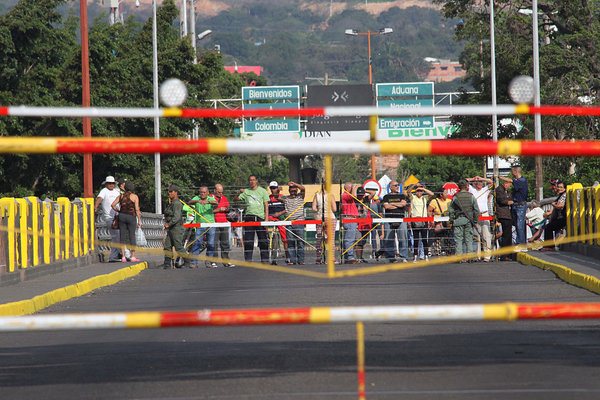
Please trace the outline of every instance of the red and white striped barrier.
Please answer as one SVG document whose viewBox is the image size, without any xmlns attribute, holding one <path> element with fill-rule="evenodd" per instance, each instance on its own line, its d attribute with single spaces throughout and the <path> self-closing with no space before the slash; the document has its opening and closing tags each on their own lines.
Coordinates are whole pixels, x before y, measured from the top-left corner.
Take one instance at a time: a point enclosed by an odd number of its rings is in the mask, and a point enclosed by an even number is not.
<svg viewBox="0 0 600 400">
<path fill-rule="evenodd" d="M 152 118 L 156 117 L 173 118 L 241 118 L 264 117 L 326 117 L 367 115 L 376 116 L 433 116 L 466 115 L 478 116 L 489 115 L 529 115 L 538 114 L 548 116 L 600 116 L 600 106 L 549 105 L 533 106 L 525 104 L 508 104 L 506 105 L 459 105 L 412 108 L 390 108 L 371 106 L 328 107 L 273 109 L 236 109 L 190 108 L 146 108 L 98 107 L 45 107 L 23 106 L 0 106 L 0 116 L 36 117 L 111 118 Z"/>
<path fill-rule="evenodd" d="M 443 140 L 383 141 L 372 142 L 350 141 L 325 141 L 319 142 L 287 141 L 251 141 L 235 139 L 212 138 L 195 140 L 183 139 L 117 138 L 32 137 L 13 137 L 1 136 L 0 141 L 0 154 L 152 154 L 156 153 L 169 154 L 217 154 L 222 155 L 245 154 L 324 154 L 328 155 L 345 154 L 395 154 L 431 156 L 479 156 L 490 155 L 553 156 L 562 157 L 581 156 L 585 157 L 600 156 L 600 141 L 544 141 L 540 142 L 512 140 L 463 140 L 447 139 Z"/>
<path fill-rule="evenodd" d="M 368 322 L 454 321 L 511 320 L 552 319 L 600 319 L 600 303 L 509 303 L 461 305 L 400 305 L 345 307 L 311 307 L 289 308 L 212 310 L 208 309 L 176 312 L 135 312 L 80 314 L 62 314 L 13 317 L 0 317 L 0 332 L 53 330 L 96 329 L 152 328 L 207 326 L 263 325 L 294 324 L 314 324 Z"/>
<path fill-rule="evenodd" d="M 246 227 L 259 226 L 272 227 L 279 226 L 302 225 L 322 225 L 322 220 L 296 220 L 294 221 L 259 221 L 241 222 L 195 223 L 190 223 L 182 225 L 187 228 L 229 227 Z M 343 218 L 340 223 L 344 224 L 355 223 L 366 224 L 414 222 L 445 222 L 449 221 L 449 217 L 437 217 L 421 217 L 399 218 Z M 492 216 L 480 216 L 478 221 L 491 221 L 495 218 Z"/>
</svg>

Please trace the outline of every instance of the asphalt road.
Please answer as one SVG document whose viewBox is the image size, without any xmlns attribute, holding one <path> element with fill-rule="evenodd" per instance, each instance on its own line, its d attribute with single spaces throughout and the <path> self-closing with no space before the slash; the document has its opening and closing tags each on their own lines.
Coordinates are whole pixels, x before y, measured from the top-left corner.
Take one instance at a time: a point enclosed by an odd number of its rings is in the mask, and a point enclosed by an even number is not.
<svg viewBox="0 0 600 400">
<path fill-rule="evenodd" d="M 352 325 L 329 325 L 136 330 L 72 331 L 4 334 L 0 336 L 0 393 L 1 399 L 356 399 L 356 327 Z M 367 399 L 596 399 L 600 396 L 600 323 L 596 321 L 521 321 L 517 322 L 406 323 L 365 324 Z M 512 301 L 597 301 L 597 295 L 561 283 L 552 273 L 514 263 L 457 264 L 330 281 L 242 268 L 183 270 L 147 270 L 137 277 L 48 309 L 46 313 L 289 306 L 470 303 Z"/>
</svg>

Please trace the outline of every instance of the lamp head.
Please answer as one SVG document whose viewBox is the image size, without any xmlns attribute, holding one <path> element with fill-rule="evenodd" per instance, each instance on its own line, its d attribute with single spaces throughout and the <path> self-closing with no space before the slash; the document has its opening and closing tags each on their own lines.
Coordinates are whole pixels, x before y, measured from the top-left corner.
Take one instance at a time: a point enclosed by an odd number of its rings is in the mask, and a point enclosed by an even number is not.
<svg viewBox="0 0 600 400">
<path fill-rule="evenodd" d="M 135 2 L 135 6 L 139 8 L 140 6 L 140 0 L 136 0 Z"/>
<path fill-rule="evenodd" d="M 346 35 L 351 35 L 355 36 L 359 34 L 358 33 L 356 30 L 352 29 L 346 29 L 345 32 Z"/>
<path fill-rule="evenodd" d="M 393 33 L 393 29 L 391 28 L 383 28 L 379 30 L 380 34 L 382 35 L 389 34 Z"/>
<path fill-rule="evenodd" d="M 205 38 L 211 34 L 212 34 L 212 30 L 206 30 L 197 35 L 198 39 L 201 40 Z"/>
</svg>

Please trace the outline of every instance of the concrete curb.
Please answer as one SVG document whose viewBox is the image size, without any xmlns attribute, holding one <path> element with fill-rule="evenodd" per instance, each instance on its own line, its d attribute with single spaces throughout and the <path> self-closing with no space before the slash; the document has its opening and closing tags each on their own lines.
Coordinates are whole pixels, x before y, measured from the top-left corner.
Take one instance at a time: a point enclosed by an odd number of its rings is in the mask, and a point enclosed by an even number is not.
<svg viewBox="0 0 600 400">
<path fill-rule="evenodd" d="M 534 266 L 544 270 L 550 270 L 560 279 L 574 286 L 583 288 L 595 294 L 600 294 L 600 279 L 594 276 L 581 273 L 574 270 L 563 265 L 543 260 L 526 253 L 517 253 L 517 261 L 521 263 L 521 264 Z"/>
<path fill-rule="evenodd" d="M 58 303 L 77 297 L 84 295 L 94 290 L 115 284 L 121 281 L 137 275 L 142 271 L 148 268 L 148 262 L 144 262 L 126 267 L 107 274 L 100 275 L 36 296 L 30 299 L 8 303 L 0 304 L 0 316 L 16 316 L 32 314 Z"/>
</svg>

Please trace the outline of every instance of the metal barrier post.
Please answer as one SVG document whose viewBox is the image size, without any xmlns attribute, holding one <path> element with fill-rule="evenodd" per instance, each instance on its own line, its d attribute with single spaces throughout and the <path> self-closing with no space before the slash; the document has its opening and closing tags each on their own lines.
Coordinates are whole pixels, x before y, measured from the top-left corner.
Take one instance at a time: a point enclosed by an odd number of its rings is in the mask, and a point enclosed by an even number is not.
<svg viewBox="0 0 600 400">
<path fill-rule="evenodd" d="M 52 215 L 53 207 L 51 202 L 48 198 L 42 202 L 42 215 L 43 219 L 42 226 L 43 247 L 42 254 L 43 263 L 46 264 L 52 262 L 52 258 L 53 254 L 52 250 L 52 245 L 55 239 L 53 238 L 52 229 Z"/>
<path fill-rule="evenodd" d="M 65 197 L 61 197 L 57 199 L 57 202 L 60 207 L 62 218 L 62 224 L 58 225 L 62 228 L 62 235 L 60 235 L 61 251 L 62 249 L 61 259 L 64 260 L 71 258 L 71 250 L 70 246 L 71 236 L 71 203 L 69 199 Z"/>
<path fill-rule="evenodd" d="M 573 208 L 574 202 L 572 201 L 573 197 L 573 190 L 571 185 L 567 185 L 565 206 L 566 208 L 566 233 L 567 237 L 573 236 L 573 226 L 574 226 L 572 218 L 573 218 Z"/>
<path fill-rule="evenodd" d="M 92 198 L 83 198 L 81 199 L 84 204 L 88 214 L 84 213 L 84 219 L 87 224 L 87 229 L 84 231 L 86 235 L 87 239 L 86 252 L 89 253 L 95 249 L 95 222 L 94 199 Z"/>
<path fill-rule="evenodd" d="M 596 236 L 600 233 L 600 186 L 595 187 L 592 192 L 593 194 L 593 202 L 594 206 L 593 225 L 594 228 L 593 231 Z M 600 245 L 600 236 L 597 236 L 595 240 L 596 245 Z"/>
<path fill-rule="evenodd" d="M 62 233 L 63 229 L 62 222 L 62 214 L 61 205 L 56 202 L 52 202 L 53 211 L 52 212 L 52 223 L 53 229 L 54 261 L 61 260 L 64 249 L 63 242 L 63 237 Z"/>
<path fill-rule="evenodd" d="M 88 205 L 84 198 L 80 198 L 76 199 L 80 202 L 81 212 L 80 210 L 81 217 L 80 234 L 80 238 L 82 245 L 82 249 L 81 254 L 88 254 L 89 250 L 89 236 L 88 231 L 89 227 L 88 212 Z"/>
<path fill-rule="evenodd" d="M 73 252 L 73 256 L 78 258 L 81 253 L 82 255 L 81 236 L 81 219 L 80 221 L 81 213 L 81 202 L 77 199 L 71 203 L 72 211 L 72 230 Z"/>
<path fill-rule="evenodd" d="M 366 400 L 366 394 L 365 371 L 365 354 L 364 331 L 364 322 L 356 322 L 357 338 L 357 370 L 358 392 L 358 400 Z"/>
<path fill-rule="evenodd" d="M 583 186 L 578 183 L 574 183 L 573 185 L 576 190 L 577 195 L 576 196 L 576 200 L 578 204 L 578 214 L 577 218 L 578 226 L 578 230 L 577 235 L 585 235 L 585 203 Z M 582 242 L 579 239 L 578 242 Z"/>
<path fill-rule="evenodd" d="M 0 216 L 4 220 L 2 225 L 6 227 L 6 260 L 7 272 L 14 272 L 17 264 L 17 251 L 16 222 L 16 202 L 14 198 L 2 198 L 0 201 Z"/>
<path fill-rule="evenodd" d="M 31 240 L 32 246 L 32 266 L 36 266 L 42 263 L 41 257 L 42 255 L 41 247 L 42 243 L 41 234 L 42 236 L 41 223 L 41 212 L 40 199 L 34 196 L 30 196 L 26 198 L 29 202 L 31 211 L 30 216 L 31 223 L 30 227 L 32 234 Z"/>
<path fill-rule="evenodd" d="M 327 265 L 328 277 L 332 278 L 335 274 L 335 232 L 334 219 L 331 210 L 331 202 L 333 198 L 331 191 L 332 175 L 332 159 L 331 155 L 326 155 L 324 159 L 325 175 L 325 190 L 327 198 L 327 203 L 324 198 L 323 207 L 326 210 L 325 213 L 327 241 L 327 251 L 326 255 Z"/>
<path fill-rule="evenodd" d="M 595 239 L 591 235 L 593 232 L 593 190 L 590 186 L 584 189 L 586 207 L 585 205 L 586 223 L 586 228 L 585 233 L 589 237 L 585 240 L 588 244 L 592 245 Z"/>
<path fill-rule="evenodd" d="M 27 268 L 30 262 L 29 241 L 28 219 L 30 212 L 29 207 L 29 203 L 26 199 L 18 198 L 16 200 L 18 211 L 18 231 L 19 261 L 19 267 L 23 269 Z"/>
</svg>

